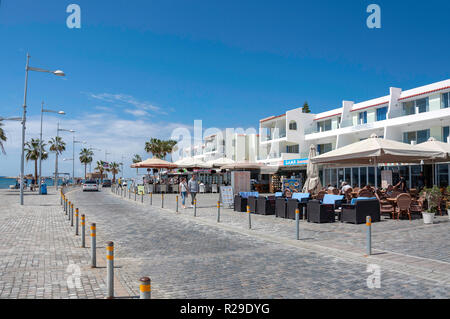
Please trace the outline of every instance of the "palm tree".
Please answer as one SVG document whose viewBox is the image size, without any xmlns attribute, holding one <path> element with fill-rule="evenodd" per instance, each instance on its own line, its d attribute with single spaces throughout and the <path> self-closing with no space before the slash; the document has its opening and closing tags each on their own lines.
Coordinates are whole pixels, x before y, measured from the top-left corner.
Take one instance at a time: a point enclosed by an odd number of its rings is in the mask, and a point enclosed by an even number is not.
<svg viewBox="0 0 450 319">
<path fill-rule="evenodd" d="M 109 170 L 113 175 L 113 181 L 111 182 L 115 183 L 115 179 L 116 173 L 117 175 L 120 171 L 119 164 L 115 162 L 111 162 L 113 163 L 110 163 L 110 167 Z"/>
<path fill-rule="evenodd" d="M 135 154 L 133 159 L 132 160 L 134 164 L 141 162 L 142 162 L 142 159 L 140 155 L 136 154 Z M 138 168 L 136 168 L 137 170 L 137 176 L 138 174 Z"/>
<path fill-rule="evenodd" d="M 66 144 L 62 139 L 62 138 L 58 136 L 54 138 L 53 138 L 49 141 L 50 147 L 50 151 L 60 155 L 61 154 L 66 150 Z"/>
<path fill-rule="evenodd" d="M 0 122 L 0 144 L 0 148 L 3 154 L 6 154 L 4 147 L 3 142 L 6 142 L 7 140 L 7 139 L 6 135 L 4 131 L 1 127 L 1 126 L 5 125 L 4 124 Z"/>
<path fill-rule="evenodd" d="M 87 177 L 87 165 L 91 163 L 92 163 L 94 154 L 92 150 L 91 149 L 83 148 L 80 153 L 80 155 L 79 159 L 82 164 L 84 164 L 85 168 L 85 181 Z"/>
<path fill-rule="evenodd" d="M 101 161 L 97 161 L 97 165 L 95 169 L 96 170 L 100 173 L 101 177 L 101 182 L 103 182 L 103 174 L 105 170 L 104 167 L 105 162 L 100 160 Z"/>
<path fill-rule="evenodd" d="M 145 143 L 145 151 L 160 159 L 164 159 L 167 155 L 168 154 L 172 152 L 177 142 L 173 140 L 162 140 L 154 138 L 151 138 L 150 141 Z"/>
<path fill-rule="evenodd" d="M 31 141 L 25 143 L 25 147 L 26 157 L 27 162 L 31 160 L 35 161 L 35 180 L 37 183 L 38 165 L 38 161 L 42 153 L 42 160 L 46 160 L 48 157 L 48 153 L 46 153 L 44 148 L 46 144 L 42 142 L 42 148 L 41 148 L 39 139 L 31 139 Z"/>
</svg>

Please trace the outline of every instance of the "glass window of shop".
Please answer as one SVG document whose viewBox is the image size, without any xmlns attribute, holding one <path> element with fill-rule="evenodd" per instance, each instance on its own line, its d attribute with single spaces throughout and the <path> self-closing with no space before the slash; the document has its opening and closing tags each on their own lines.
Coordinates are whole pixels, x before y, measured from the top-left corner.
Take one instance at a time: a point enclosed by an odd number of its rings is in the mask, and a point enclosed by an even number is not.
<svg viewBox="0 0 450 319">
<path fill-rule="evenodd" d="M 339 168 L 338 171 L 338 176 L 337 187 L 340 187 L 342 183 L 344 180 L 344 168 Z"/>
<path fill-rule="evenodd" d="M 412 165 L 411 168 L 411 184 L 412 188 L 418 188 L 419 184 L 419 178 L 422 171 L 422 167 L 419 165 Z"/>
<path fill-rule="evenodd" d="M 331 179 L 330 184 L 334 187 L 338 186 L 337 185 L 337 171 L 338 170 L 334 169 L 329 170 L 331 171 Z"/>
<path fill-rule="evenodd" d="M 388 108 L 386 107 L 381 107 L 383 108 L 378 108 L 376 111 L 377 121 L 381 121 L 386 120 L 387 116 L 387 112 Z"/>
<path fill-rule="evenodd" d="M 360 187 L 363 187 L 367 185 L 367 167 L 360 167 Z"/>
<path fill-rule="evenodd" d="M 350 185 L 354 188 L 355 187 L 359 187 L 359 168 L 355 167 L 353 168 L 352 169 L 352 185 Z"/>
<path fill-rule="evenodd" d="M 368 183 L 372 186 L 376 185 L 375 184 L 375 168 L 373 167 L 368 167 Z"/>
<path fill-rule="evenodd" d="M 352 185 L 352 181 L 351 168 L 345 168 L 344 179 L 344 181 L 348 183 L 350 185 Z"/>
<path fill-rule="evenodd" d="M 437 175 L 438 181 L 439 188 L 440 187 L 446 187 L 450 184 L 448 184 L 449 180 L 449 165 L 447 164 L 439 164 L 437 169 L 438 177 Z"/>
<path fill-rule="evenodd" d="M 330 169 L 324 169 L 324 173 L 323 186 L 327 186 L 331 183 L 330 180 Z"/>
</svg>

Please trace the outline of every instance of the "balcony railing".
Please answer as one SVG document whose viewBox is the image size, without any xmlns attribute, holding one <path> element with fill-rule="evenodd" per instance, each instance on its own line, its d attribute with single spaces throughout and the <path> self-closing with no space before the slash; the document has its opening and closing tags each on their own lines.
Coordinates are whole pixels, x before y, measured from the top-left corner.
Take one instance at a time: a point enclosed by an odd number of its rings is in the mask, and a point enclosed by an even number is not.
<svg viewBox="0 0 450 319">
<path fill-rule="evenodd" d="M 268 129 L 270 128 L 263 128 L 261 133 L 262 139 L 262 141 L 267 141 L 283 138 L 287 137 L 286 136 L 286 130 L 284 129 L 274 128 Z"/>
</svg>

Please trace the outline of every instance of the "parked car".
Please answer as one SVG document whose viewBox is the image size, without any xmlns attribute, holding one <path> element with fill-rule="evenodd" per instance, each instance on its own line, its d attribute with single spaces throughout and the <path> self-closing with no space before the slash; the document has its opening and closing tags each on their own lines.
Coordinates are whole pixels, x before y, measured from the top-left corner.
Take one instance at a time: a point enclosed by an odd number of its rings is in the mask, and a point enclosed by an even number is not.
<svg viewBox="0 0 450 319">
<path fill-rule="evenodd" d="M 85 181 L 83 184 L 82 188 L 83 192 L 88 191 L 99 191 L 99 187 L 97 182 L 93 180 L 89 180 L 91 181 Z"/>
<path fill-rule="evenodd" d="M 102 187 L 111 187 L 112 183 L 111 180 L 107 179 L 105 179 L 104 181 L 103 179 Z"/>
</svg>

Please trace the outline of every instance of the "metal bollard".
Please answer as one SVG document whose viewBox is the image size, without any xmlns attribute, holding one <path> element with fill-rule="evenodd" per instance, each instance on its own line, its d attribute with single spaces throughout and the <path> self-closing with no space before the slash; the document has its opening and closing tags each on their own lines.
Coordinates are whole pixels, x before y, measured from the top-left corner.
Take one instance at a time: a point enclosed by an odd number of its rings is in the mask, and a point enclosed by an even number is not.
<svg viewBox="0 0 450 319">
<path fill-rule="evenodd" d="M 66 197 L 65 199 L 64 206 L 64 211 L 67 216 L 67 206 L 68 202 Z"/>
<path fill-rule="evenodd" d="M 247 213 L 249 217 L 248 221 L 249 223 L 249 229 L 251 229 L 251 217 L 250 206 L 247 206 Z"/>
<path fill-rule="evenodd" d="M 74 225 L 74 205 L 72 202 L 71 207 L 71 213 L 70 217 L 71 227 L 75 226 Z"/>
<path fill-rule="evenodd" d="M 150 196 L 150 205 L 152 205 L 153 194 L 151 191 Z"/>
<path fill-rule="evenodd" d="M 139 280 L 140 288 L 140 299 L 151 299 L 151 279 L 147 277 L 143 277 Z"/>
<path fill-rule="evenodd" d="M 300 219 L 299 217 L 300 213 L 299 209 L 296 209 L 295 213 L 296 225 L 296 239 L 299 240 L 299 223 Z"/>
<path fill-rule="evenodd" d="M 69 222 L 70 221 L 70 217 L 71 211 L 70 212 L 71 208 L 71 203 L 69 200 L 68 205 L 68 215 L 67 213 L 68 217 Z"/>
<path fill-rule="evenodd" d="M 162 193 L 161 196 L 161 208 L 164 208 L 164 193 Z"/>
<path fill-rule="evenodd" d="M 78 236 L 79 234 L 79 210 L 77 207 L 75 210 L 75 235 Z"/>
<path fill-rule="evenodd" d="M 106 246 L 107 253 L 106 257 L 107 261 L 107 294 L 106 299 L 113 299 L 114 297 L 114 243 L 110 241 L 111 242 L 107 242 L 107 248 Z"/>
<path fill-rule="evenodd" d="M 366 236 L 366 256 L 370 256 L 371 254 L 371 217 L 367 215 L 366 220 L 367 231 Z"/>
<path fill-rule="evenodd" d="M 128 192 L 128 199 L 131 199 L 131 189 L 129 189 Z"/>
<path fill-rule="evenodd" d="M 83 213 L 81 216 L 81 247 L 84 248 L 85 248 L 85 216 Z"/>
<path fill-rule="evenodd" d="M 134 191 L 134 199 L 136 202 L 137 198 L 137 193 L 135 189 Z"/>
<path fill-rule="evenodd" d="M 305 205 L 302 209 L 303 220 L 305 221 L 306 219 L 306 209 Z"/>
<path fill-rule="evenodd" d="M 61 191 L 60 196 L 60 205 L 64 204 L 63 203 L 63 195 Z"/>
<path fill-rule="evenodd" d="M 194 199 L 194 217 L 198 216 L 197 215 L 197 199 Z"/>
<path fill-rule="evenodd" d="M 145 194 L 141 193 L 141 203 L 143 203 L 143 199 L 144 195 Z"/>
<path fill-rule="evenodd" d="M 96 224 L 94 223 L 92 223 L 90 228 L 91 230 L 91 268 L 96 268 Z"/>
<path fill-rule="evenodd" d="M 179 197 L 177 194 L 176 199 L 176 213 L 178 213 L 179 209 Z"/>
<path fill-rule="evenodd" d="M 218 213 L 217 218 L 217 222 L 220 223 L 220 201 L 218 201 L 217 204 Z"/>
</svg>

